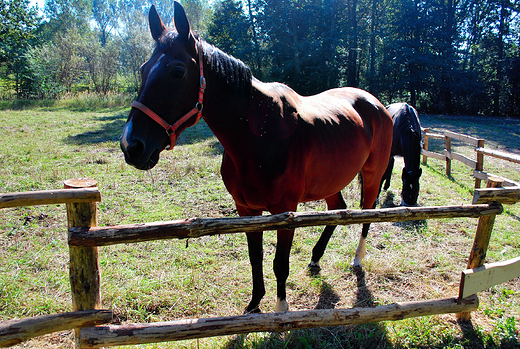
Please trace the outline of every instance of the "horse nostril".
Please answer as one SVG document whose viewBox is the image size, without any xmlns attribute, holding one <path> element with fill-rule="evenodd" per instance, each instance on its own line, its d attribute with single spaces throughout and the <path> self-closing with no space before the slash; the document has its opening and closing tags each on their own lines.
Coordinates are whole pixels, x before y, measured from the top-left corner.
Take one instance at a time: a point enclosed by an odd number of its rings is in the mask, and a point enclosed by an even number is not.
<svg viewBox="0 0 520 349">
<path fill-rule="evenodd" d="M 143 141 L 139 139 L 134 139 L 136 140 L 127 140 L 123 145 L 123 141 L 121 144 L 122 151 L 130 158 L 138 159 L 144 152 L 145 150 L 145 145 Z"/>
</svg>

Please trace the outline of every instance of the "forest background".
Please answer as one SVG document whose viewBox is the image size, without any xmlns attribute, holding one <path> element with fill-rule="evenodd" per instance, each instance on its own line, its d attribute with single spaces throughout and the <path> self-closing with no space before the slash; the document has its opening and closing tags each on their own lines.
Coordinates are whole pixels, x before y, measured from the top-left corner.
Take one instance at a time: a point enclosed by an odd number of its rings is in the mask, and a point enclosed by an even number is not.
<svg viewBox="0 0 520 349">
<path fill-rule="evenodd" d="M 369 91 L 386 103 L 405 101 L 415 106 L 422 113 L 511 116 L 520 116 L 520 0 L 181 0 L 193 27 L 206 40 L 248 64 L 257 78 L 264 81 L 281 81 L 305 96 L 340 86 L 355 86 Z M 173 0 L 46 0 L 43 9 L 32 6 L 29 0 L 0 0 L 0 101 L 57 100 L 80 94 L 123 95 L 130 100 L 135 97 L 140 83 L 139 67 L 150 55 L 153 46 L 146 17 L 153 1 L 166 25 L 172 26 Z"/>
</svg>

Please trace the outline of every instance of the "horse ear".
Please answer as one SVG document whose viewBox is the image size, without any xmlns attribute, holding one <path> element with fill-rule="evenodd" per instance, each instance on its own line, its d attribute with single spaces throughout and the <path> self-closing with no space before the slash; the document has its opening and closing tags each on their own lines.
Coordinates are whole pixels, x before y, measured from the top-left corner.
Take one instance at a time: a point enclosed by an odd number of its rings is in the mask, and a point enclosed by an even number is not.
<svg viewBox="0 0 520 349">
<path fill-rule="evenodd" d="M 152 36 L 155 41 L 158 41 L 162 34 L 168 30 L 162 21 L 154 5 L 152 5 L 149 12 L 149 23 L 150 29 Z"/>
<path fill-rule="evenodd" d="M 174 4 L 174 21 L 179 37 L 183 39 L 186 43 L 189 40 L 191 33 L 190 25 L 187 16 L 183 7 L 179 2 L 175 1 Z"/>
</svg>

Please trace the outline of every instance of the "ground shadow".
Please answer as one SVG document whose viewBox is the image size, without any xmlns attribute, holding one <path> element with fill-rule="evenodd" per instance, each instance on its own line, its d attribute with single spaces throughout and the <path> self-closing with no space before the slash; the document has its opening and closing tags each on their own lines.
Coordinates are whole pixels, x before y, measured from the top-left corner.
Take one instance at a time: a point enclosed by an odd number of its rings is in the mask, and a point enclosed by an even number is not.
<svg viewBox="0 0 520 349">
<path fill-rule="evenodd" d="M 339 296 L 333 289 L 331 285 L 325 282 L 322 282 L 321 287 L 318 303 L 316 304 L 315 309 L 334 309 L 336 305 L 340 300 Z"/>
<path fill-rule="evenodd" d="M 250 348 L 312 348 L 329 347 L 334 348 L 339 347 L 362 348 L 393 348 L 393 346 L 388 338 L 384 324 L 380 323 L 368 323 L 366 324 L 328 327 L 300 330 L 294 330 L 280 333 L 274 332 L 265 337 L 261 337 L 255 341 L 251 339 L 247 340 L 247 334 L 235 336 L 229 340 L 226 346 L 227 349 Z M 353 268 L 353 272 L 356 277 L 356 298 L 354 302 L 354 307 L 372 307 L 376 305 L 372 294 L 366 284 L 364 271 L 360 268 Z M 322 282 L 318 302 L 314 309 L 334 309 L 336 305 L 341 299 L 328 282 Z M 316 276 L 317 272 L 310 274 Z"/>
<path fill-rule="evenodd" d="M 80 133 L 75 135 L 71 135 L 62 140 L 65 144 L 79 145 L 84 145 L 118 141 L 119 140 L 128 115 L 125 113 L 117 113 L 119 114 L 108 116 L 103 116 L 97 119 L 103 123 L 99 129 Z"/>
<path fill-rule="evenodd" d="M 116 142 L 120 140 L 122 133 L 128 117 L 128 112 L 125 111 L 114 115 L 106 116 L 101 116 L 96 120 L 102 123 L 101 127 L 96 130 L 88 131 L 66 137 L 63 142 L 67 144 L 80 145 L 96 144 L 106 142 Z M 177 145 L 194 144 L 205 140 L 209 138 L 213 137 L 213 133 L 202 119 L 198 124 L 185 130 L 181 135 L 176 143 Z M 215 154 L 220 154 L 224 151 L 219 142 L 215 140 L 214 145 L 211 146 Z"/>
<path fill-rule="evenodd" d="M 411 221 L 395 222 L 394 221 L 393 225 L 405 230 L 410 231 L 416 231 L 418 232 L 427 228 L 428 224 L 427 220 L 409 220 Z M 394 203 L 395 196 L 393 192 L 389 190 L 381 198 L 381 208 L 388 208 L 401 207 Z"/>
<path fill-rule="evenodd" d="M 477 349 L 486 348 L 486 345 L 482 339 L 479 332 L 476 331 L 471 321 L 459 320 L 457 321 L 462 333 L 462 341 L 471 343 L 471 349 Z"/>
<path fill-rule="evenodd" d="M 387 190 L 385 193 L 385 195 L 381 195 L 379 201 L 380 199 L 380 204 L 381 208 L 388 208 L 399 207 L 394 203 L 395 195 L 393 191 Z"/>
</svg>

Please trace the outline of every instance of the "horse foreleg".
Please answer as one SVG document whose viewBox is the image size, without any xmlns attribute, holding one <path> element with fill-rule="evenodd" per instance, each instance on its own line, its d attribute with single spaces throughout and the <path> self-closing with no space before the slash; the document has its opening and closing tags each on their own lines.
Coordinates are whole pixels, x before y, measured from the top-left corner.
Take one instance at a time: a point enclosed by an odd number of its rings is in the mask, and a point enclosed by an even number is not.
<svg viewBox="0 0 520 349">
<path fill-rule="evenodd" d="M 245 309 L 245 313 L 255 313 L 260 312 L 259 304 L 265 293 L 265 289 L 263 275 L 263 269 L 262 265 L 263 261 L 263 248 L 262 244 L 263 232 L 249 232 L 251 233 L 246 233 L 247 237 L 250 263 L 252 268 L 252 273 L 253 287 L 251 300 L 249 304 Z"/>
<path fill-rule="evenodd" d="M 311 261 L 309 264 L 309 268 L 320 269 L 319 261 L 323 255 L 327 245 L 336 227 L 337 226 L 326 226 L 319 239 L 312 251 Z M 327 204 L 328 210 L 343 209 L 347 207 L 341 192 L 338 193 L 325 199 Z"/>
<path fill-rule="evenodd" d="M 286 298 L 286 283 L 289 273 L 289 260 L 290 252 L 294 235 L 294 229 L 290 230 L 278 230 L 277 235 L 277 245 L 275 257 L 273 264 L 274 271 L 277 282 L 277 302 L 274 310 L 278 312 L 288 310 L 288 304 Z"/>
</svg>

